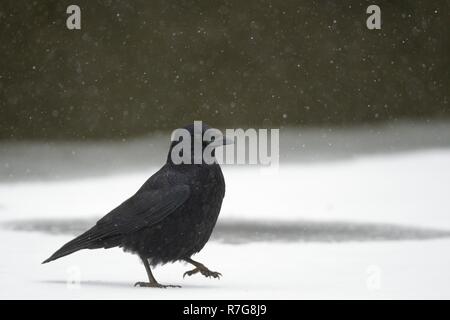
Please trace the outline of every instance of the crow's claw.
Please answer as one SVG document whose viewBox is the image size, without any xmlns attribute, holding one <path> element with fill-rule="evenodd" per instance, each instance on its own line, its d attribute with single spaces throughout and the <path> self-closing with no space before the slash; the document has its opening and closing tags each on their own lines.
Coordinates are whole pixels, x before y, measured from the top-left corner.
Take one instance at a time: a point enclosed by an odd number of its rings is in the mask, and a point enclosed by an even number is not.
<svg viewBox="0 0 450 320">
<path fill-rule="evenodd" d="M 200 268 L 196 267 L 195 269 L 188 271 L 183 274 L 183 279 L 186 275 L 190 276 L 199 272 L 204 276 L 207 277 L 211 277 L 219 279 L 222 275 L 221 273 L 212 271 L 206 268 Z"/>
</svg>

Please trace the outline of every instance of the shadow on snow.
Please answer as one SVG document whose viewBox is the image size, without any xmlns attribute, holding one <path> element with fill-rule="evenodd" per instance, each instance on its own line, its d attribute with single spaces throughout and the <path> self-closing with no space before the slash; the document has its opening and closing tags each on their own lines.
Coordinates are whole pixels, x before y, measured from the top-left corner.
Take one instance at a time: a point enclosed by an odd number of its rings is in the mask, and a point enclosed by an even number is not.
<svg viewBox="0 0 450 320">
<path fill-rule="evenodd" d="M 378 223 L 363 223 L 336 221 L 316 221 L 304 220 L 287 222 L 275 221 L 265 221 L 261 222 L 246 220 L 228 220 L 219 221 L 212 235 L 211 241 L 218 241 L 223 243 L 236 244 L 265 241 L 274 242 L 346 242 L 353 241 L 357 242 L 378 241 L 421 240 L 443 238 L 450 237 L 450 231 L 427 228 Z M 66 234 L 75 235 L 80 234 L 95 224 L 95 220 L 89 219 L 40 219 L 29 220 L 12 221 L 2 224 L 5 228 L 18 231 L 36 231 L 51 234 Z"/>
</svg>

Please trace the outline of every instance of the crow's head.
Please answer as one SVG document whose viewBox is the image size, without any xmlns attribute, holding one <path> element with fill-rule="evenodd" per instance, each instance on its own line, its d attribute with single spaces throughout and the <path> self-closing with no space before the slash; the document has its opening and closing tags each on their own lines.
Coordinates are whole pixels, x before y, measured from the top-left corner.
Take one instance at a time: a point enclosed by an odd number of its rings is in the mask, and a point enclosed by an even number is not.
<svg viewBox="0 0 450 320">
<path fill-rule="evenodd" d="M 173 131 L 171 139 L 171 144 L 168 157 L 168 161 L 178 164 L 182 163 L 189 164 L 195 163 L 196 164 L 204 163 L 211 164 L 215 155 L 215 148 L 228 144 L 233 143 L 233 140 L 226 138 L 219 129 L 211 128 L 206 124 L 200 121 L 194 121 L 194 123 Z"/>
</svg>

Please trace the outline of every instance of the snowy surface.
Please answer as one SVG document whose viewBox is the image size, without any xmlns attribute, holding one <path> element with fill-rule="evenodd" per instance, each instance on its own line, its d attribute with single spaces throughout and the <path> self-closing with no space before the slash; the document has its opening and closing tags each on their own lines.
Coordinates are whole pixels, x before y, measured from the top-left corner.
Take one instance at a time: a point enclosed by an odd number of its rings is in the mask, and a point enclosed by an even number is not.
<svg viewBox="0 0 450 320">
<path fill-rule="evenodd" d="M 163 290 L 133 287 L 134 282 L 146 280 L 145 270 L 137 257 L 117 249 L 89 251 L 82 251 L 46 265 L 39 264 L 63 244 L 72 238 L 72 234 L 13 230 L 7 225 L 29 224 L 31 220 L 62 221 L 69 223 L 75 218 L 93 222 L 133 193 L 157 167 L 153 166 L 146 169 L 90 177 L 84 176 L 69 179 L 23 180 L 0 182 L 0 294 L 0 298 L 58 298 L 108 299 L 112 298 L 135 299 L 223 299 L 258 298 L 281 299 L 338 298 L 450 298 L 450 237 L 396 239 L 349 239 L 345 241 L 323 241 L 319 236 L 308 241 L 303 239 L 243 241 L 238 244 L 213 239 L 196 258 L 212 269 L 223 274 L 223 279 L 206 279 L 196 275 L 183 279 L 181 275 L 192 267 L 182 263 L 157 267 L 154 274 L 161 283 L 180 285 L 184 288 Z M 219 223 L 224 224 L 231 221 L 264 221 L 270 224 L 306 222 L 306 229 L 313 221 L 318 231 L 327 233 L 334 222 L 344 224 L 363 223 L 370 226 L 379 223 L 450 232 L 450 148 L 438 147 L 390 153 L 362 154 L 358 156 L 318 162 L 307 161 L 282 164 L 278 173 L 267 174 L 256 168 L 224 167 L 227 191 Z M 393 230 L 386 228 L 385 235 Z"/>
</svg>

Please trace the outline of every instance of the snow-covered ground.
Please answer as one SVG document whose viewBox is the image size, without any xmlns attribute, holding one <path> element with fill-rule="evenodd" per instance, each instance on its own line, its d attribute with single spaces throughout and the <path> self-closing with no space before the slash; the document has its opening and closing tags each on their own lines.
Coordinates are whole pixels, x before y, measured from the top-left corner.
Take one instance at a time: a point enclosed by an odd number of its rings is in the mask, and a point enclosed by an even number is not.
<svg viewBox="0 0 450 320">
<path fill-rule="evenodd" d="M 223 275 L 222 279 L 206 279 L 196 275 L 183 279 L 181 275 L 192 267 L 181 263 L 155 268 L 155 275 L 161 283 L 178 284 L 184 288 L 163 290 L 133 287 L 133 282 L 146 280 L 145 270 L 137 257 L 116 249 L 79 252 L 46 265 L 39 264 L 77 232 L 77 227 L 71 230 L 70 225 L 76 222 L 89 223 L 107 212 L 133 193 L 157 168 L 153 163 L 151 167 L 130 171 L 124 170 L 93 176 L 83 175 L 54 179 L 5 179 L 0 185 L 0 298 L 85 298 L 162 299 L 267 298 L 271 299 L 350 298 L 450 298 L 450 237 L 446 236 L 450 230 L 450 147 L 438 146 L 431 148 L 412 148 L 395 153 L 387 152 L 361 153 L 355 156 L 317 161 L 294 161 L 283 163 L 277 173 L 267 174 L 254 167 L 224 167 L 227 191 L 219 223 L 220 237 L 213 238 L 195 258 Z M 241 232 L 239 241 L 233 242 L 234 235 L 229 229 L 230 223 L 251 226 L 255 220 L 278 231 L 268 237 L 257 230 L 245 229 L 256 234 L 247 238 Z M 283 232 L 289 225 L 298 227 L 298 237 L 287 237 Z M 15 158 L 10 154 L 4 156 L 10 169 Z M 22 163 L 35 163 L 32 158 L 17 160 Z M 44 221 L 48 228 L 38 228 L 39 221 Z M 297 232 L 295 228 L 285 232 Z M 220 225 L 229 227 L 222 230 Z"/>
</svg>

